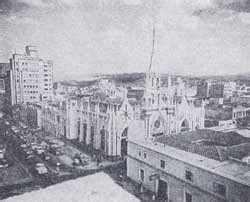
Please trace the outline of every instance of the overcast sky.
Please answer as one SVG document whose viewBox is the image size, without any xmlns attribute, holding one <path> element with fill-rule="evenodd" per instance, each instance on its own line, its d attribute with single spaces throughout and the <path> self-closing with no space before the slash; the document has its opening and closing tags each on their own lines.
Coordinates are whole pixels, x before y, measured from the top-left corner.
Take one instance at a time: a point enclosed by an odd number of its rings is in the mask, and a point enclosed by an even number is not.
<svg viewBox="0 0 250 202">
<path fill-rule="evenodd" d="M 156 45 L 153 66 L 157 71 L 164 72 L 203 75 L 248 72 L 250 68 L 250 3 L 246 0 L 135 0 L 0 0 L 0 62 L 6 62 L 15 50 L 19 53 L 23 53 L 25 45 L 29 44 L 36 45 L 39 49 L 39 53 L 42 58 L 54 60 L 55 65 L 54 70 L 55 79 L 82 79 L 86 75 L 95 73 L 144 72 L 148 69 L 152 37 L 152 27 L 155 23 L 156 31 Z"/>
</svg>

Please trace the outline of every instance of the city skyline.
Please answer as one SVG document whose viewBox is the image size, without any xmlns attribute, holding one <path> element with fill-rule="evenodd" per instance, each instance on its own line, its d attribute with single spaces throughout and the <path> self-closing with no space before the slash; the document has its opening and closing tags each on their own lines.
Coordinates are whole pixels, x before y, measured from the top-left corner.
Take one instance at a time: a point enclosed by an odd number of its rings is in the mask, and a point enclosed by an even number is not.
<svg viewBox="0 0 250 202">
<path fill-rule="evenodd" d="M 24 52 L 23 47 L 30 44 L 37 46 L 41 57 L 54 60 L 55 66 L 55 80 L 66 80 L 71 79 L 80 80 L 86 75 L 101 73 L 144 72 L 148 69 L 151 48 L 152 32 L 153 23 L 156 28 L 156 38 L 155 55 L 153 61 L 153 67 L 163 73 L 178 73 L 199 75 L 216 74 L 221 75 L 229 72 L 233 74 L 247 72 L 250 64 L 250 60 L 247 54 L 250 49 L 250 40 L 249 29 L 250 19 L 248 1 L 232 0 L 234 5 L 223 3 L 219 7 L 218 1 L 210 0 L 203 1 L 199 0 L 190 2 L 186 0 L 182 1 L 155 1 L 153 5 L 149 2 L 145 3 L 139 0 L 135 1 L 127 0 L 91 1 L 87 0 L 81 1 L 55 0 L 51 1 L 39 0 L 30 1 L 24 0 L 6 0 L 1 3 L 0 16 L 0 23 L 3 30 L 0 35 L 0 60 L 6 63 L 15 51 L 22 54 Z"/>
</svg>

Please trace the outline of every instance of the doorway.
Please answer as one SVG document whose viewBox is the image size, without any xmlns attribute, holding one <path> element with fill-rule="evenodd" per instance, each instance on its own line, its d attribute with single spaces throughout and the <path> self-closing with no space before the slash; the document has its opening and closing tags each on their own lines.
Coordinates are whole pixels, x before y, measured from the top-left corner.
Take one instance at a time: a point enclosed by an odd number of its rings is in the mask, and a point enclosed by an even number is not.
<svg viewBox="0 0 250 202">
<path fill-rule="evenodd" d="M 166 202 L 164 201 L 168 202 L 168 183 L 160 179 L 159 178 L 158 190 L 157 195 L 158 201 L 162 201 Z"/>
</svg>

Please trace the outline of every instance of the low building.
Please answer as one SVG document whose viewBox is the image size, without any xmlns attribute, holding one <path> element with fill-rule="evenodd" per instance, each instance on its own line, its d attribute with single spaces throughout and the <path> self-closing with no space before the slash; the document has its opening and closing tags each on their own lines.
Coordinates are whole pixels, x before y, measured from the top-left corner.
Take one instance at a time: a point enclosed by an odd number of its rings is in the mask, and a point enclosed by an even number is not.
<svg viewBox="0 0 250 202">
<path fill-rule="evenodd" d="M 232 106 L 222 105 L 208 105 L 206 106 L 205 115 L 205 126 L 206 128 L 211 127 L 222 125 L 224 125 L 230 122 L 232 122 L 232 114 L 233 108 Z"/>
<path fill-rule="evenodd" d="M 221 83 L 213 83 L 215 84 L 211 84 L 209 90 L 209 97 L 212 98 L 222 98 L 224 95 L 224 85 Z"/>
<path fill-rule="evenodd" d="M 240 104 L 250 104 L 250 95 L 243 95 L 241 96 L 237 96 L 231 97 L 231 103 Z"/>
<path fill-rule="evenodd" d="M 236 105 L 238 106 L 234 107 L 232 113 L 233 113 L 232 116 L 234 120 L 235 120 L 247 117 L 248 116 L 250 116 L 250 107 L 241 105 Z"/>
<path fill-rule="evenodd" d="M 142 185 L 146 189 L 156 193 L 157 197 L 164 201 L 207 202 L 248 201 L 250 196 L 250 167 L 242 161 L 234 160 L 232 153 L 235 146 L 249 143 L 249 139 L 233 134 L 227 134 L 204 129 L 196 131 L 172 135 L 164 135 L 153 141 L 136 136 L 132 134 L 128 141 L 127 174 L 129 178 Z M 134 131 L 136 134 L 140 131 Z"/>
</svg>

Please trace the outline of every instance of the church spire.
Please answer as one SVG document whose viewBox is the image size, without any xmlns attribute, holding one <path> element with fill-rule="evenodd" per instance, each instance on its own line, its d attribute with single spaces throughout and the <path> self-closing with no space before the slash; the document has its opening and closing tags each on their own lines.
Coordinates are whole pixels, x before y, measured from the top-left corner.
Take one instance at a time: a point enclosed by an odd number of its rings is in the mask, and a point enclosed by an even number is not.
<svg viewBox="0 0 250 202">
<path fill-rule="evenodd" d="M 152 41 L 152 48 L 150 57 L 150 61 L 148 73 L 150 74 L 152 68 L 153 60 L 154 53 L 155 49 L 154 51 L 155 45 L 155 26 L 153 26 L 153 30 Z"/>
</svg>

